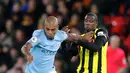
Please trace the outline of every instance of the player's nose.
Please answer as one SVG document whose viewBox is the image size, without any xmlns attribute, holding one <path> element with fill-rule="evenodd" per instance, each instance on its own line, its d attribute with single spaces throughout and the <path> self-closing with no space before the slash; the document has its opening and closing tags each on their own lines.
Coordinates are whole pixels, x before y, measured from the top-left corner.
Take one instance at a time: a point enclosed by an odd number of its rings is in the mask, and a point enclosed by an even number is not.
<svg viewBox="0 0 130 73">
<path fill-rule="evenodd" d="M 92 23 L 90 22 L 86 22 L 86 25 L 90 25 Z"/>
<path fill-rule="evenodd" d="M 48 31 L 49 35 L 52 35 L 52 31 Z"/>
</svg>

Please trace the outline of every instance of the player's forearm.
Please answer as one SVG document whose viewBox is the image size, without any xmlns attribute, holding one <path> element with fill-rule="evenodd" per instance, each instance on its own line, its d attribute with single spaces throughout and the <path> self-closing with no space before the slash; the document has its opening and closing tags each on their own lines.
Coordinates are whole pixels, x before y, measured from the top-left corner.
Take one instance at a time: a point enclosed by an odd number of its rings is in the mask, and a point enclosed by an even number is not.
<svg viewBox="0 0 130 73">
<path fill-rule="evenodd" d="M 30 43 L 26 43 L 21 49 L 22 53 L 25 55 L 30 55 L 30 52 L 29 52 L 32 47 Z"/>
<path fill-rule="evenodd" d="M 90 50 L 91 51 L 95 52 L 99 50 L 106 41 L 107 40 L 103 37 L 98 37 L 95 41 L 94 43 L 86 41 L 79 40 L 78 43 L 80 45 Z"/>
<path fill-rule="evenodd" d="M 78 40 L 82 40 L 82 36 L 79 35 L 74 33 L 68 33 L 67 32 L 68 36 L 67 40 L 70 41 L 74 42 Z"/>
</svg>

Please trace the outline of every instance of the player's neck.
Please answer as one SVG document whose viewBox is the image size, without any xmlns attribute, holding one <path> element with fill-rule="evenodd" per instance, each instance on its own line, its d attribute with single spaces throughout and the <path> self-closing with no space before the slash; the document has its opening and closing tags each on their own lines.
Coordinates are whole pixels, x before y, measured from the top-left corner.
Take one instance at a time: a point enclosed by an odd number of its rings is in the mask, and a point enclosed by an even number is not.
<svg viewBox="0 0 130 73">
<path fill-rule="evenodd" d="M 55 38 L 53 37 L 54 38 L 49 38 L 46 34 L 46 32 L 44 30 L 45 36 L 46 36 L 48 40 L 53 40 Z"/>
</svg>

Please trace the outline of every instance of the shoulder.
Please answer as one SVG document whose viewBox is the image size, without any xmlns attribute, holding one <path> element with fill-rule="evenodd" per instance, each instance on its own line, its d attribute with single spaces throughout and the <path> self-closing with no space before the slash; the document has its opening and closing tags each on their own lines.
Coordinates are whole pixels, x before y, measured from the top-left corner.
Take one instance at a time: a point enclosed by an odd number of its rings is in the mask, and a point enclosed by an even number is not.
<svg viewBox="0 0 130 73">
<path fill-rule="evenodd" d="M 43 32 L 43 30 L 34 30 L 34 33 L 38 33 Z"/>
<path fill-rule="evenodd" d="M 68 35 L 67 34 L 67 33 L 61 30 L 58 30 L 56 34 L 57 37 L 61 39 L 66 39 Z"/>
<path fill-rule="evenodd" d="M 96 33 L 95 31 L 96 36 L 105 36 L 103 37 L 108 38 L 108 31 L 104 28 L 97 28 Z"/>
<path fill-rule="evenodd" d="M 102 32 L 106 34 L 108 34 L 108 31 L 104 28 L 97 28 L 96 34 L 100 32 Z"/>
<path fill-rule="evenodd" d="M 65 31 L 59 30 L 57 32 L 58 37 L 59 36 L 64 36 L 66 34 L 67 36 L 67 33 Z"/>
<path fill-rule="evenodd" d="M 66 34 L 66 32 L 61 30 L 58 30 L 57 33 L 60 34 Z"/>
<path fill-rule="evenodd" d="M 44 30 L 34 30 L 33 35 L 35 35 L 39 36 L 43 31 Z"/>
</svg>

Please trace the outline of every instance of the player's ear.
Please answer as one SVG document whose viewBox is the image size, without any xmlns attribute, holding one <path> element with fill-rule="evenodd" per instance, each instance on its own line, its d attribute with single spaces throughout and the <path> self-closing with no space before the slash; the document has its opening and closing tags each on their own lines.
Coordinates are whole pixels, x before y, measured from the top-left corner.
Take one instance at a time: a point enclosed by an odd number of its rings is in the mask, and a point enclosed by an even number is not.
<svg viewBox="0 0 130 73">
<path fill-rule="evenodd" d="M 59 25 L 57 25 L 56 28 L 59 29 Z"/>
</svg>

